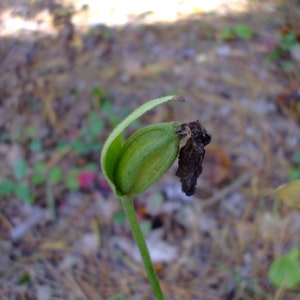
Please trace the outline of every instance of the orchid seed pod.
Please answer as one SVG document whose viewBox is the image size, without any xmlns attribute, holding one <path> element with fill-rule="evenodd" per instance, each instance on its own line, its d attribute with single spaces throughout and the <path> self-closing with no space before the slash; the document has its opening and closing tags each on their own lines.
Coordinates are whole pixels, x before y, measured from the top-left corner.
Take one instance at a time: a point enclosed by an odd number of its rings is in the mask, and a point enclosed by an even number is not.
<svg viewBox="0 0 300 300">
<path fill-rule="evenodd" d="M 129 137 L 121 147 L 117 160 L 114 173 L 113 180 L 119 194 L 124 195 L 136 195 L 142 193 L 146 190 L 160 177 L 167 171 L 177 157 L 179 149 L 179 138 L 176 132 L 178 125 L 174 122 L 151 125 L 142 128 Z"/>
</svg>

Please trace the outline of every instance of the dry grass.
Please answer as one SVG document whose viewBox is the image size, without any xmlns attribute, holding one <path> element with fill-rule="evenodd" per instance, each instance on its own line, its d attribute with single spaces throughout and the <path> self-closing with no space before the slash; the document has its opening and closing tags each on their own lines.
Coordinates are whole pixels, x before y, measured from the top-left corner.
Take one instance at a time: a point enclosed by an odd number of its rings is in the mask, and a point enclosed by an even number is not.
<svg viewBox="0 0 300 300">
<path fill-rule="evenodd" d="M 14 137 L 10 143 L 0 142 L 1 177 L 9 175 L 9 156 L 15 148 L 30 161 L 36 160 L 28 151 L 28 142 L 16 133 L 27 126 L 47 128 L 49 132 L 44 141 L 51 150 L 56 142 L 77 134 L 89 112 L 98 108 L 90 89 L 96 86 L 103 88 L 111 93 L 116 114 L 125 108 L 133 108 L 149 99 L 165 95 L 172 90 L 188 99 L 185 104 L 160 109 L 144 118 L 142 122 L 149 123 L 173 119 L 184 122 L 199 119 L 213 136 L 212 144 L 208 146 L 202 174 L 198 183 L 198 189 L 193 203 L 177 202 L 181 195 L 166 196 L 158 213 L 152 213 L 148 202 L 156 199 L 170 182 L 173 189 L 178 186 L 172 170 L 146 194 L 136 199 L 142 219 L 158 220 L 161 239 L 178 250 L 177 257 L 172 262 L 155 264 L 167 299 L 203 299 L 207 300 L 232 299 L 300 299 L 299 290 L 287 291 L 272 287 L 266 274 L 272 260 L 300 243 L 300 214 L 277 202 L 273 194 L 274 188 L 287 180 L 289 169 L 293 164 L 292 155 L 299 150 L 300 140 L 299 127 L 294 119 L 278 110 L 277 99 L 280 94 L 288 92 L 298 81 L 282 75 L 275 66 L 263 64 L 266 53 L 266 41 L 284 22 L 280 11 L 264 11 L 264 4 L 251 4 L 253 10 L 240 14 L 232 14 L 225 17 L 195 15 L 173 23 L 98 29 L 99 33 L 91 35 L 81 33 L 70 23 L 59 25 L 58 35 L 45 37 L 38 34 L 19 37 L 2 37 L 1 48 L 5 54 L 1 63 L 0 87 L 1 95 L 1 129 Z M 118 207 L 113 195 L 105 196 L 101 188 L 74 194 L 58 189 L 55 195 L 58 204 L 59 219 L 53 223 L 47 213 L 45 195 L 41 191 L 37 204 L 42 207 L 43 217 L 22 238 L 12 242 L 10 235 L 14 228 L 31 218 L 36 211 L 14 198 L 2 198 L 0 204 L 0 249 L 1 256 L 0 299 L 153 299 L 142 267 L 114 241 L 125 237 L 129 244 L 131 240 L 126 223 L 119 223 L 112 218 Z M 255 32 L 254 39 L 225 44 L 217 36 L 226 24 L 248 23 Z M 60 164 L 69 169 L 79 158 L 69 149 L 62 155 L 50 150 L 52 155 L 46 159 L 47 165 Z M 68 92 L 74 87 L 78 89 L 77 100 Z M 97 152 L 84 160 L 98 161 Z M 31 277 L 26 284 L 20 285 L 20 279 L 26 280 L 26 276 Z M 111 128 L 108 124 L 100 142 Z M 103 30 L 110 34 L 109 38 L 103 38 Z"/>
</svg>

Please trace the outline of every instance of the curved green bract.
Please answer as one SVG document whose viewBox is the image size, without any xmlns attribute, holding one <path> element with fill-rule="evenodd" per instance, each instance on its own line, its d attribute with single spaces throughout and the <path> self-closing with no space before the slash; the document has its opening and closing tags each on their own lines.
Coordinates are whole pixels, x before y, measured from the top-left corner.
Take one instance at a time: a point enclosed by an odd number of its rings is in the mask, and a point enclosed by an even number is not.
<svg viewBox="0 0 300 300">
<path fill-rule="evenodd" d="M 123 142 L 123 138 L 122 135 L 125 130 L 131 123 L 137 119 L 146 112 L 161 104 L 162 104 L 171 100 L 175 100 L 176 96 L 167 96 L 149 101 L 141 106 L 135 110 L 128 116 L 118 125 L 114 129 L 108 137 L 106 141 L 103 146 L 101 154 L 101 162 L 102 170 L 115 194 L 117 194 L 117 189 L 113 181 L 114 170 L 116 165 Z"/>
</svg>

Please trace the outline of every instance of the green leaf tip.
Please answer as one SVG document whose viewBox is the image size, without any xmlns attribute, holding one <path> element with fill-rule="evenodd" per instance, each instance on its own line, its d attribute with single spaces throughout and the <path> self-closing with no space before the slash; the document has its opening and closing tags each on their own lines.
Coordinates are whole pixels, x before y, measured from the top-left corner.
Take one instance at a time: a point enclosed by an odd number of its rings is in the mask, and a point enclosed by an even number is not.
<svg viewBox="0 0 300 300">
<path fill-rule="evenodd" d="M 120 153 L 127 153 L 128 150 L 124 152 L 121 147 L 127 143 L 123 141 L 123 134 L 125 130 L 130 124 L 141 116 L 148 111 L 154 108 L 159 105 L 172 100 L 184 101 L 184 98 L 176 96 L 166 96 L 164 97 L 155 99 L 147 102 L 139 107 L 135 110 L 129 115 L 118 125 L 114 129 L 108 137 L 103 146 L 101 154 L 101 165 L 103 173 L 107 179 L 112 189 L 116 195 L 124 194 L 124 192 L 120 192 L 118 188 L 115 183 L 115 171 L 117 166 L 119 171 L 124 164 L 124 159 L 122 164 L 118 164 Z M 172 125 L 168 125 L 170 129 L 176 123 L 161 123 L 164 124 L 174 124 Z M 168 131 L 168 134 L 172 132 L 173 129 Z M 176 136 L 174 129 L 174 137 Z M 142 192 L 140 188 L 138 192 Z M 149 186 L 155 181 L 154 180 Z M 155 136 L 158 131 L 156 131 Z M 149 136 L 151 141 L 150 134 Z"/>
</svg>

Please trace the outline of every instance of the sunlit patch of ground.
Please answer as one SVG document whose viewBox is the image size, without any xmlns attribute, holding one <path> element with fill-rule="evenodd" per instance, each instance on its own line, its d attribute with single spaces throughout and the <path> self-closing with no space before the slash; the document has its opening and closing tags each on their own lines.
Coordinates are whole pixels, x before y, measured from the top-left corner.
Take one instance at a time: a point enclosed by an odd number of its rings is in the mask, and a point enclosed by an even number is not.
<svg viewBox="0 0 300 300">
<path fill-rule="evenodd" d="M 221 15 L 225 15 L 229 13 L 241 13 L 249 10 L 249 1 L 243 0 L 216 0 L 208 1 L 204 0 L 188 1 L 179 1 L 171 0 L 163 1 L 159 0 L 147 1 L 141 1 L 133 0 L 129 1 L 115 0 L 110 1 L 82 0 L 77 1 L 71 0 L 64 0 L 60 2 L 64 7 L 68 7 L 75 12 L 73 19 L 73 24 L 77 27 L 84 27 L 102 24 L 114 26 L 121 25 L 125 25 L 129 23 L 140 23 L 173 22 L 192 14 L 206 14 L 208 13 Z M 11 5 L 4 9 L 0 13 L 1 25 L 0 36 L 15 34 L 25 30 L 31 32 L 39 31 L 48 34 L 53 34 L 57 30 L 53 27 L 51 13 L 48 9 L 40 9 L 37 13 L 30 17 L 26 12 L 32 9 L 32 4 L 28 1 L 11 1 Z M 265 5 L 265 9 L 272 9 L 272 5 Z M 38 1 L 34 1 L 33 6 L 38 3 Z"/>
</svg>

